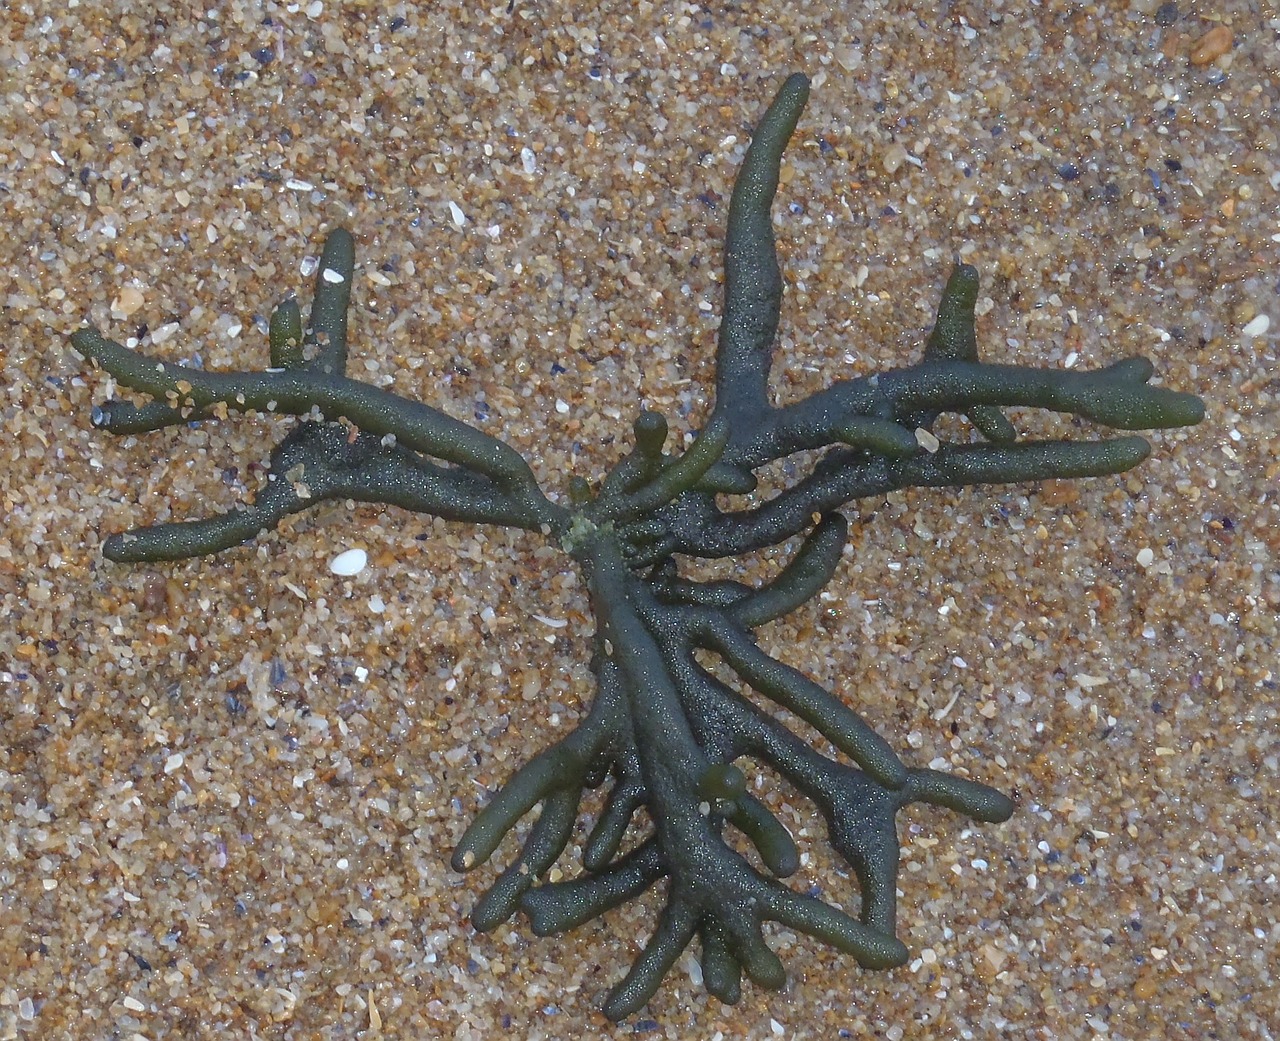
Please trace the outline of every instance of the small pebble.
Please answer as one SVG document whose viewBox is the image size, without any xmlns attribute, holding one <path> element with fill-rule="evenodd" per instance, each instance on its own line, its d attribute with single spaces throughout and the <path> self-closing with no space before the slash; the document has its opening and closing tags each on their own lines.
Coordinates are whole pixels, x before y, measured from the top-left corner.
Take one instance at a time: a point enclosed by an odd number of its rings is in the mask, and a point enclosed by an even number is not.
<svg viewBox="0 0 1280 1041">
<path fill-rule="evenodd" d="M 901 144 L 894 142 L 886 151 L 881 160 L 884 171 L 891 175 L 897 172 L 907 160 L 907 151 Z"/>
<path fill-rule="evenodd" d="M 1194 66 L 1206 65 L 1230 51 L 1233 44 L 1232 32 L 1227 28 L 1221 25 L 1215 27 L 1197 40 L 1193 46 L 1189 56 L 1190 61 Z"/>
<path fill-rule="evenodd" d="M 111 317 L 118 320 L 130 317 L 143 306 L 144 300 L 142 292 L 134 286 L 125 286 L 111 304 Z"/>
</svg>

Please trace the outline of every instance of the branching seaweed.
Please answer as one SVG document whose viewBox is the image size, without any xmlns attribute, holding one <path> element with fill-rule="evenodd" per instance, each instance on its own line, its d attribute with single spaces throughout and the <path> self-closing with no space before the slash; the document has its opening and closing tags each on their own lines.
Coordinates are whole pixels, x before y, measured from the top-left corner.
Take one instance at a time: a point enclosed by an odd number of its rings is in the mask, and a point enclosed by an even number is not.
<svg viewBox="0 0 1280 1041">
<path fill-rule="evenodd" d="M 832 579 L 847 535 L 842 505 L 896 489 L 1114 474 L 1135 466 L 1150 448 L 1134 435 L 1091 441 L 1021 440 L 1001 409 L 1023 405 L 1074 414 L 1105 426 L 1131 430 L 1196 424 L 1204 411 L 1198 397 L 1150 386 L 1151 363 L 1134 357 L 1088 373 L 987 364 L 978 358 L 975 330 L 976 270 L 959 264 L 945 287 L 934 328 L 918 364 L 835 384 L 801 402 L 776 407 L 767 393 L 783 289 L 770 217 L 783 152 L 808 98 L 808 80 L 795 74 L 784 83 L 757 130 L 732 190 L 725 255 L 725 302 L 716 360 L 716 406 L 687 451 L 667 453 L 668 425 L 660 414 L 644 411 L 634 421 L 634 447 L 596 488 L 574 479 L 562 504 L 544 496 L 524 458 L 502 442 L 427 405 L 359 382 L 347 375 L 347 313 L 354 270 L 353 237 L 337 228 L 326 239 L 306 328 L 295 300 L 283 301 L 269 319 L 270 368 L 261 372 L 213 373 L 148 357 L 84 327 L 72 336 L 74 347 L 148 402 L 111 401 L 94 411 L 93 425 L 113 433 L 133 433 L 254 410 L 303 417 L 273 452 L 267 480 L 252 505 L 210 518 L 141 528 L 105 540 L 104 556 L 119 562 L 173 560 L 226 550 L 329 498 L 388 504 L 445 518 L 537 530 L 558 542 L 585 570 L 594 618 L 595 701 L 579 727 L 516 771 L 479 813 L 453 852 L 452 867 L 465 872 L 487 861 L 519 820 L 541 807 L 521 849 L 471 912 L 475 929 L 490 930 L 523 910 L 539 935 L 565 932 L 665 880 L 666 905 L 645 948 L 603 1004 L 615 1021 L 640 1009 L 696 936 L 707 990 L 725 1002 L 737 1001 L 743 973 L 762 987 L 781 987 L 786 977 L 762 930 L 768 920 L 810 934 L 873 968 L 900 965 L 908 953 L 895 934 L 896 812 L 910 802 L 929 802 L 986 822 L 1004 821 L 1014 809 L 1010 800 L 985 784 L 909 765 L 838 696 L 759 648 L 753 631 L 811 599 Z M 830 843 L 855 871 L 861 892 L 857 916 L 783 883 L 799 866 L 798 850 L 785 827 L 751 791 L 739 760 L 769 767 L 812 801 L 827 821 Z M 774 580 L 759 586 L 682 578 L 678 557 L 733 557 L 802 535 L 804 544 Z M 759 506 L 733 511 L 722 496 L 753 491 L 757 468 L 801 450 L 817 453 L 809 473 Z M 606 800 L 582 842 L 582 872 L 566 881 L 543 881 L 575 832 L 583 793 L 608 781 Z M 966 416 L 981 440 L 942 443 L 927 433 L 942 412 Z M 796 735 L 775 708 L 809 724 L 835 751 L 827 755 Z M 642 807 L 653 829 L 621 853 Z M 740 852 L 732 830 L 755 849 L 760 867 Z"/>
</svg>

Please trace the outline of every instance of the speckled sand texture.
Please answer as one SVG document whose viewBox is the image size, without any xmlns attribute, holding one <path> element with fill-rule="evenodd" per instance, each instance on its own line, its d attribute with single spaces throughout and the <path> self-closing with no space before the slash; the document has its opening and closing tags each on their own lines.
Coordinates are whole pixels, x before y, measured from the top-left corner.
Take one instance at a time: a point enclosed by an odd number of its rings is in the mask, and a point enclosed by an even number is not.
<svg viewBox="0 0 1280 1041">
<path fill-rule="evenodd" d="M 0 27 L 0 359 L 5 390 L 0 485 L 0 1038 L 581 1038 L 589 1033 L 668 1038 L 1183 1039 L 1280 1037 L 1277 620 L 1280 603 L 1280 245 L 1280 19 L 1271 3 L 750 3 L 552 3 L 15 3 Z M 773 934 L 793 981 L 779 994 L 748 986 L 736 1009 L 706 998 L 687 956 L 643 1015 L 612 1029 L 594 1009 L 652 929 L 655 895 L 556 941 L 534 939 L 523 920 L 478 937 L 465 917 L 491 869 L 462 878 L 445 866 L 475 807 L 532 751 L 571 726 L 590 697 L 584 593 L 565 557 L 535 538 L 366 507 L 325 506 L 238 551 L 172 566 L 114 566 L 99 556 L 105 534 L 248 500 L 287 421 L 247 420 L 117 439 L 89 427 L 112 382 L 71 352 L 66 335 L 86 318 L 165 357 L 247 369 L 266 364 L 265 315 L 286 293 L 307 288 L 302 265 L 338 221 L 357 236 L 353 372 L 477 422 L 527 454 L 547 489 L 607 468 L 644 402 L 687 432 L 706 414 L 728 193 L 752 126 L 787 72 L 812 75 L 814 95 L 787 157 L 776 222 L 787 286 L 776 390 L 784 398 L 916 356 L 953 256 L 981 269 L 980 340 L 990 360 L 1091 367 L 1134 353 L 1152 356 L 1164 383 L 1203 394 L 1210 412 L 1202 427 L 1154 435 L 1154 457 L 1130 475 L 1071 483 L 904 493 L 855 505 L 848 560 L 822 601 L 765 631 L 766 646 L 834 687 L 918 765 L 935 761 L 1016 793 L 1020 810 L 1006 826 L 978 826 L 924 807 L 904 815 L 899 934 L 914 954 L 908 967 L 871 975 L 804 936 Z M 849 900 L 852 884 L 802 800 L 778 790 L 772 802 L 806 846 L 796 884 Z M 330 573 L 329 560 L 358 547 L 369 561 L 353 578 Z M 1035 414 L 1014 418 L 1027 431 L 1066 425 Z"/>
</svg>

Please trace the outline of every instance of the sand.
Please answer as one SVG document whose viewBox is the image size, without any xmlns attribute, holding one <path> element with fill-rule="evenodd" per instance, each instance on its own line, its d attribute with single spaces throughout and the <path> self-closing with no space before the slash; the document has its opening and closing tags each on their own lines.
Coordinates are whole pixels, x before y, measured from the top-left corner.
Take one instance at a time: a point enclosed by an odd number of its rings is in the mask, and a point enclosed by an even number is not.
<svg viewBox="0 0 1280 1041">
<path fill-rule="evenodd" d="M 9 4 L 0 38 L 0 290 L 3 294 L 0 574 L 0 1038 L 578 1038 L 588 1034 L 678 1038 L 1273 1038 L 1280 1015 L 1277 975 L 1280 539 L 1276 353 L 1280 319 L 1280 20 L 1267 3 L 820 4 L 276 3 L 105 4 Z M 989 360 L 1089 368 L 1137 353 L 1154 359 L 1162 383 L 1205 396 L 1202 426 L 1153 434 L 1153 457 L 1128 475 L 1069 483 L 904 492 L 852 505 L 849 557 L 821 600 L 762 631 L 765 646 L 837 690 L 915 763 L 954 768 L 1015 794 L 1020 809 L 1006 825 L 978 825 L 927 807 L 903 813 L 898 935 L 913 952 L 905 968 L 870 974 L 803 935 L 771 935 L 792 976 L 780 993 L 749 986 L 732 1009 L 705 995 L 687 955 L 643 1014 L 612 1028 L 595 1009 L 654 927 L 655 893 L 561 939 L 535 939 L 523 919 L 478 936 L 466 916 L 493 868 L 458 876 L 447 857 L 473 812 L 529 753 L 571 728 L 591 696 L 586 596 L 568 559 L 533 535 L 475 528 L 370 506 L 325 505 L 244 548 L 180 565 L 116 566 L 99 554 L 106 534 L 248 501 L 288 420 L 248 419 L 118 438 L 90 427 L 113 382 L 74 355 L 66 335 L 87 319 L 162 356 L 222 369 L 266 364 L 265 317 L 288 292 L 303 292 L 326 228 L 346 224 L 357 238 L 352 372 L 477 423 L 525 453 L 546 489 L 601 475 L 623 449 L 640 405 L 664 410 L 682 435 L 708 410 L 727 196 L 751 129 L 786 73 L 810 73 L 814 94 L 788 155 L 775 219 L 787 285 L 774 388 L 782 400 L 917 356 L 954 257 L 980 268 L 980 345 Z M 853 883 L 804 800 L 774 788 L 771 799 L 807 854 L 793 884 L 852 901 Z M 1093 435 L 1086 425 L 1023 413 L 1019 429 Z M 369 554 L 359 575 L 336 576 L 327 564 L 349 548 Z M 772 566 L 766 555 L 714 570 L 751 580 Z"/>
</svg>

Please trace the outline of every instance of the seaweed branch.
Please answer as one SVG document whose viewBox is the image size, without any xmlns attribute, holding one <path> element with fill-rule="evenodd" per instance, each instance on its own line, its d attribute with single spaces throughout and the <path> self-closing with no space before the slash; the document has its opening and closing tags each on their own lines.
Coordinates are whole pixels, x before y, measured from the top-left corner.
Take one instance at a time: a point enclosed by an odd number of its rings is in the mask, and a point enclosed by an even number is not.
<svg viewBox="0 0 1280 1041">
<path fill-rule="evenodd" d="M 251 504 L 208 518 L 140 528 L 105 539 L 104 556 L 119 562 L 174 560 L 230 549 L 318 502 L 334 498 L 391 505 L 456 521 L 537 530 L 555 541 L 584 569 L 594 618 L 595 699 L 580 726 L 517 770 L 478 813 L 452 855 L 453 868 L 468 872 L 492 857 L 522 818 L 538 810 L 520 849 L 471 911 L 474 928 L 488 931 L 523 911 L 537 934 L 564 933 L 667 880 L 656 930 L 602 1007 L 616 1021 L 649 1001 L 681 953 L 696 939 L 708 991 L 727 1003 L 739 999 L 742 974 L 764 988 L 783 985 L 785 969 L 765 940 L 764 923 L 779 922 L 847 952 L 868 969 L 899 965 L 909 956 L 896 935 L 897 811 L 915 801 L 939 806 L 981 821 L 1003 822 L 1015 809 L 1008 797 L 975 780 L 909 765 L 842 697 L 760 648 L 754 631 L 812 599 L 834 576 L 848 532 L 840 507 L 893 489 L 1108 475 L 1136 466 L 1151 450 L 1142 437 L 1022 440 L 1002 409 L 1017 406 L 1054 410 L 1127 431 L 1198 423 L 1204 404 L 1193 395 L 1151 386 L 1151 362 L 1131 357 L 1090 373 L 987 364 L 979 358 L 976 330 L 977 271 L 957 264 L 942 294 L 937 319 L 919 363 L 834 384 L 803 401 L 776 407 L 767 393 L 783 291 L 771 223 L 781 160 L 808 98 L 808 79 L 794 74 L 783 85 L 758 127 L 733 189 L 725 251 L 725 305 L 716 358 L 716 406 L 687 450 L 667 454 L 667 419 L 644 411 L 634 420 L 634 445 L 595 489 L 574 478 L 562 503 L 543 495 L 526 460 L 506 444 L 429 406 L 349 378 L 347 316 L 355 267 L 353 238 L 341 228 L 327 235 L 307 325 L 294 298 L 283 300 L 270 315 L 266 371 L 212 373 L 141 354 L 87 327 L 72 334 L 72 346 L 146 401 L 109 401 L 93 411 L 92 424 L 111 433 L 138 433 L 250 411 L 302 417 L 272 453 L 267 479 Z M 827 824 L 829 842 L 854 871 L 859 887 L 836 905 L 787 886 L 800 855 L 786 827 L 750 789 L 745 760 L 771 770 L 810 799 Z M 756 588 L 736 581 L 698 582 L 682 575 L 680 557 L 733 557 L 799 536 L 803 544 L 775 579 Z M 759 467 L 802 450 L 817 453 L 809 471 L 764 503 L 735 511 L 722 496 L 752 492 Z M 604 808 L 584 828 L 580 874 L 545 882 L 579 827 L 583 793 L 608 782 Z M 943 442 L 931 432 L 939 415 L 950 412 L 966 417 L 975 439 Z M 791 716 L 813 729 L 829 747 L 816 748 L 784 722 Z M 627 847 L 641 808 L 653 825 Z"/>
</svg>

